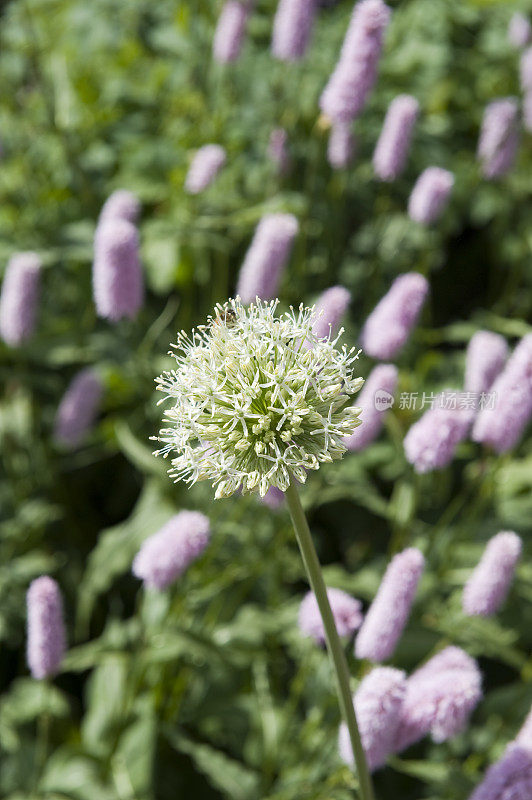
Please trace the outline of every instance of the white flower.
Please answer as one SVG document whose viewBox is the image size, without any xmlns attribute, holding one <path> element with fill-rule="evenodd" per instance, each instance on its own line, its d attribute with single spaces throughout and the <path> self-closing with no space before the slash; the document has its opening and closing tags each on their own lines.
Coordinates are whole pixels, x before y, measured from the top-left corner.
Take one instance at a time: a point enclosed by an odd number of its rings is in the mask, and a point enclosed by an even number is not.
<svg viewBox="0 0 532 800">
<path fill-rule="evenodd" d="M 164 418 L 171 427 L 161 430 L 158 440 L 166 445 L 155 453 L 165 456 L 175 453 L 169 473 L 176 481 L 183 480 L 191 484 L 199 480 L 210 480 L 216 488 L 216 498 L 228 496 L 240 489 L 244 492 L 258 490 L 263 497 L 272 485 L 286 491 L 292 476 L 305 483 L 307 470 L 318 469 L 321 463 L 340 458 L 346 450 L 343 441 L 359 424 L 360 409 L 349 404 L 351 397 L 360 387 L 364 380 L 352 376 L 352 365 L 359 353 L 336 344 L 342 332 L 334 339 L 316 337 L 312 331 L 314 309 L 302 307 L 275 317 L 278 301 L 265 302 L 260 300 L 246 308 L 238 298 L 216 307 L 215 315 L 188 335 L 185 331 L 178 334 L 174 355 L 178 366 L 157 379 L 158 387 L 172 403 Z"/>
</svg>

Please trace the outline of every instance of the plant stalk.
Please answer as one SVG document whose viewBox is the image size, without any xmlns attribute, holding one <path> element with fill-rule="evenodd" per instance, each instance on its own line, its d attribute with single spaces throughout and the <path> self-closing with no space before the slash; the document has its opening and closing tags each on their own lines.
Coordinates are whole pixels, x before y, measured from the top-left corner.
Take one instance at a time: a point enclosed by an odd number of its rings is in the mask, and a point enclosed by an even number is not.
<svg viewBox="0 0 532 800">
<path fill-rule="evenodd" d="M 372 782 L 362 745 L 350 688 L 348 666 L 328 599 L 320 564 L 314 546 L 307 521 L 300 500 L 296 485 L 292 480 L 285 494 L 300 550 L 310 585 L 316 597 L 324 627 L 327 647 L 334 669 L 341 712 L 348 729 L 359 781 L 361 800 L 374 800 Z"/>
</svg>

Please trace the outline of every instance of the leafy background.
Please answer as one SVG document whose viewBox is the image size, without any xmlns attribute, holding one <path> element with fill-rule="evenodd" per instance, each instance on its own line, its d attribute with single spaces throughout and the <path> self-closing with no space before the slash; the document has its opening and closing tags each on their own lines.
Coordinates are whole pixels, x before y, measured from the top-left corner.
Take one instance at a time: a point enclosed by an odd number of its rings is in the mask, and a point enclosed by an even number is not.
<svg viewBox="0 0 532 800">
<path fill-rule="evenodd" d="M 289 67 L 272 60 L 269 50 L 274 0 L 258 0 L 240 62 L 225 69 L 212 62 L 211 40 L 220 5 L 202 0 L 13 0 L 2 4 L 0 23 L 0 264 L 16 250 L 36 249 L 44 259 L 43 296 L 37 336 L 17 351 L 0 344 L 0 685 L 0 794 L 15 800 L 31 797 L 113 800 L 186 797 L 285 800 L 342 800 L 356 795 L 356 782 L 335 751 L 338 714 L 326 654 L 297 633 L 296 612 L 306 584 L 286 511 L 273 513 L 250 497 L 213 501 L 209 486 L 175 487 L 152 455 L 149 438 L 159 427 L 152 380 L 166 364 L 165 354 L 176 330 L 203 321 L 211 306 L 234 292 L 236 276 L 256 223 L 266 210 L 295 212 L 302 228 L 280 292 L 283 303 L 311 302 L 321 290 L 340 282 L 353 292 L 346 335 L 354 343 L 363 320 L 397 274 L 414 268 L 430 278 L 431 296 L 420 325 L 400 358 L 400 391 L 429 391 L 462 383 L 465 343 L 482 326 L 515 339 L 529 331 L 532 317 L 531 138 L 524 133 L 515 170 L 496 184 L 482 180 L 474 156 L 483 106 L 496 97 L 518 93 L 518 55 L 505 39 L 508 20 L 516 9 L 531 13 L 531 4 L 482 0 L 407 0 L 394 3 L 377 89 L 357 125 L 357 157 L 349 171 L 334 173 L 326 162 L 326 135 L 318 121 L 317 98 L 336 59 L 353 3 L 345 0 L 319 10 L 312 46 L 303 62 Z M 458 643 L 480 660 L 486 693 L 466 732 L 444 745 L 421 742 L 375 776 L 379 800 L 463 800 L 519 727 L 532 700 L 532 564 L 527 539 L 532 527 L 532 440 L 528 435 L 510 455 L 497 458 L 470 442 L 462 445 L 452 466 L 438 474 L 417 477 L 405 460 L 401 439 L 419 412 L 394 409 L 378 442 L 309 478 L 303 497 L 328 582 L 370 602 L 391 553 L 411 543 L 422 548 L 428 563 L 413 615 L 392 663 L 409 670 L 444 642 Z M 89 285 L 96 216 L 109 193 L 120 186 L 136 192 L 142 200 L 141 240 L 149 296 L 138 320 L 112 326 L 96 318 Z M 130 573 L 131 561 L 141 542 L 182 507 L 207 512 L 214 532 L 207 552 L 171 590 L 161 595 L 145 593 Z M 54 684 L 33 682 L 25 664 L 25 593 L 30 580 L 47 571 L 58 580 L 64 593 L 71 650 Z M 460 590 L 488 537 L 502 529 L 515 529 L 525 538 L 525 554 L 508 602 L 495 620 L 467 620 L 460 611 Z M 105 381 L 105 402 L 97 427 L 82 447 L 71 454 L 55 447 L 51 434 L 55 409 L 73 373 L 94 364 Z M 405 175 L 391 186 L 374 181 L 370 159 L 388 101 L 403 90 L 418 96 L 423 110 Z M 430 163 L 452 169 L 457 179 L 450 207 L 436 227 L 425 231 L 404 214 L 415 176 Z M 226 146 L 229 162 L 213 186 L 196 198 L 182 192 L 192 150 L 212 140 Z M 265 155 L 269 132 L 280 124 L 289 132 L 293 168 L 280 179 Z M 354 687 L 363 670 L 350 656 Z M 359 371 L 366 376 L 373 365 L 364 356 Z"/>
</svg>

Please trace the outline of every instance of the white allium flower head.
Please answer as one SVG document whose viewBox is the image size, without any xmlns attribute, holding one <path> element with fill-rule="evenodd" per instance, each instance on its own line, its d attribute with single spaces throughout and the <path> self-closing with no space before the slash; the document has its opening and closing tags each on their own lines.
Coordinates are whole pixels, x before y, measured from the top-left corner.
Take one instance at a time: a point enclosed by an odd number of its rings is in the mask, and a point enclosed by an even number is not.
<svg viewBox="0 0 532 800">
<path fill-rule="evenodd" d="M 338 344 L 343 328 L 336 337 L 318 337 L 313 333 L 314 309 L 303 307 L 276 316 L 278 300 L 266 302 L 258 299 L 246 308 L 237 297 L 215 308 L 214 315 L 190 334 L 179 332 L 172 354 L 178 366 L 157 379 L 158 387 L 172 405 L 166 410 L 165 421 L 171 426 L 161 430 L 157 440 L 165 444 L 155 453 L 172 457 L 171 477 L 192 484 L 200 480 L 210 480 L 216 489 L 216 498 L 229 496 L 240 489 L 244 492 L 258 491 L 263 497 L 272 485 L 285 492 L 293 475 L 299 482 L 305 482 L 308 470 L 317 470 L 322 463 L 341 458 L 346 449 L 342 439 L 350 435 L 359 424 L 360 409 L 351 404 L 351 398 L 363 384 L 363 379 L 354 377 L 352 370 L 359 353 Z"/>
</svg>

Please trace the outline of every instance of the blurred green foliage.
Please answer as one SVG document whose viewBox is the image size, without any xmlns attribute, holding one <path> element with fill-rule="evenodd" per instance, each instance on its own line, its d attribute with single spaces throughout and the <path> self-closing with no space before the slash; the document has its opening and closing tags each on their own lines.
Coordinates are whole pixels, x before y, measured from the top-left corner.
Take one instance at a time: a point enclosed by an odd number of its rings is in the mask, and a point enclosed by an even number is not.
<svg viewBox="0 0 532 800">
<path fill-rule="evenodd" d="M 485 0 L 403 0 L 395 3 L 376 90 L 356 127 L 357 157 L 349 171 L 333 173 L 326 161 L 326 134 L 318 123 L 318 96 L 333 66 L 353 6 L 350 0 L 320 10 L 311 49 L 303 62 L 289 66 L 272 61 L 269 49 L 274 0 L 257 0 L 241 60 L 224 69 L 211 61 L 211 40 L 220 5 L 202 0 L 11 0 L 0 11 L 0 265 L 16 250 L 36 249 L 45 263 L 39 332 L 29 344 L 15 351 L 0 344 L 0 683 L 0 794 L 15 800 L 32 797 L 115 800 L 186 797 L 285 800 L 346 800 L 356 794 L 356 781 L 335 752 L 338 714 L 327 656 L 296 631 L 297 605 L 307 586 L 287 515 L 271 512 L 251 497 L 213 502 L 209 486 L 183 487 L 170 482 L 147 441 L 159 425 L 153 385 L 176 329 L 202 322 L 212 305 L 233 293 L 239 266 L 257 221 L 266 210 L 292 211 L 302 227 L 281 291 L 282 303 L 312 301 L 320 290 L 340 282 L 354 295 L 345 328 L 354 341 L 365 317 L 397 274 L 414 268 L 430 278 L 432 295 L 420 326 L 400 359 L 400 391 L 428 391 L 462 382 L 465 343 L 480 326 L 501 332 L 513 341 L 527 331 L 532 318 L 531 139 L 523 135 L 517 167 L 500 183 L 482 181 L 474 156 L 483 106 L 496 97 L 518 93 L 518 54 L 505 40 L 510 14 L 531 4 Z M 371 601 L 390 554 L 410 543 L 422 548 L 429 562 L 412 618 L 393 663 L 409 670 L 444 642 L 458 643 L 481 660 L 486 696 L 466 732 L 445 745 L 418 744 L 375 776 L 379 800 L 462 800 L 518 728 L 532 700 L 532 565 L 527 537 L 532 529 L 532 440 L 528 436 L 512 454 L 498 459 L 465 442 L 448 471 L 419 478 L 405 461 L 401 439 L 418 412 L 394 409 L 379 442 L 310 477 L 303 496 L 328 583 Z M 90 276 L 94 224 L 105 198 L 118 186 L 135 191 L 142 201 L 141 239 L 149 294 L 138 321 L 111 326 L 97 319 L 91 299 Z M 130 573 L 131 560 L 143 540 L 180 508 L 199 508 L 210 516 L 214 537 L 203 558 L 163 596 L 144 592 Z M 24 654 L 25 592 L 31 579 L 45 572 L 55 575 L 65 593 L 70 650 L 56 682 L 40 685 L 28 678 Z M 509 600 L 497 619 L 472 621 L 460 613 L 460 591 L 488 536 L 508 527 L 525 537 L 525 555 Z M 105 381 L 105 403 L 99 424 L 84 446 L 71 454 L 55 448 L 51 435 L 55 410 L 72 374 L 88 363 L 96 366 Z M 391 186 L 374 181 L 370 158 L 389 99 L 404 90 L 419 97 L 422 113 L 405 175 Z M 432 163 L 451 169 L 457 178 L 450 208 L 435 229 L 421 229 L 405 216 L 407 196 L 418 173 Z M 183 181 L 192 150 L 212 140 L 227 148 L 229 162 L 213 186 L 196 198 L 183 194 Z M 271 129 L 279 124 L 288 130 L 293 169 L 280 179 L 265 155 Z M 364 667 L 351 660 L 354 687 Z M 363 357 L 359 370 L 365 376 L 372 365 Z"/>
</svg>

